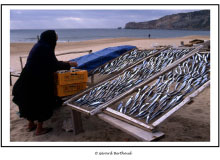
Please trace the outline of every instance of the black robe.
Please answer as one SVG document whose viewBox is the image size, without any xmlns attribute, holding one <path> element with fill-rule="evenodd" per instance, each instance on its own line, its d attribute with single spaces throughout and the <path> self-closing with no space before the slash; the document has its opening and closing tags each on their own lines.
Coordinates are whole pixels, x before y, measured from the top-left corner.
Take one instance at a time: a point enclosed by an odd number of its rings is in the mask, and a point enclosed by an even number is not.
<svg viewBox="0 0 220 160">
<path fill-rule="evenodd" d="M 70 69 L 71 66 L 67 63 L 60 61 L 56 59 L 54 51 L 56 44 L 56 35 L 55 31 L 47 31 L 42 33 L 39 42 L 36 44 L 34 46 L 30 52 L 25 66 L 21 73 L 19 78 L 14 85 L 12 93 L 14 97 L 13 102 L 17 104 L 19 108 L 20 116 L 32 121 L 37 120 L 41 122 L 49 119 L 52 115 L 54 109 L 57 105 L 57 99 L 54 93 L 55 86 L 54 83 L 54 72 L 58 70 L 66 69 Z"/>
</svg>

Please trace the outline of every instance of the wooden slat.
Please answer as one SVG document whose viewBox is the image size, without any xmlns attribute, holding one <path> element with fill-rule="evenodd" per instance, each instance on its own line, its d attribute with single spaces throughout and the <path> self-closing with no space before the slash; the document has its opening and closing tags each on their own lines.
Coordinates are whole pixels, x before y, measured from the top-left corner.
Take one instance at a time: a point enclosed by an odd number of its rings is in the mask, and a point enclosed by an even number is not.
<svg viewBox="0 0 220 160">
<path fill-rule="evenodd" d="M 207 82 L 194 92 L 188 96 L 180 103 L 165 114 L 162 116 L 157 120 L 152 123 L 152 126 L 156 127 L 157 126 L 165 120 L 172 114 L 178 110 L 182 107 L 187 103 L 191 101 L 191 99 L 195 97 L 207 87 L 210 85 L 210 80 Z"/>
<path fill-rule="evenodd" d="M 21 73 L 19 72 L 10 72 L 10 76 L 19 77 Z"/>
<path fill-rule="evenodd" d="M 91 50 L 86 50 L 82 51 L 76 51 L 68 52 L 57 54 L 54 55 L 58 56 L 70 54 L 74 54 L 83 53 L 87 52 L 90 53 L 93 51 Z"/>
<path fill-rule="evenodd" d="M 87 110 L 81 107 L 76 106 L 69 103 L 65 104 L 67 105 L 72 109 L 76 110 L 85 114 L 90 115 L 90 112 Z"/>
<path fill-rule="evenodd" d="M 165 134 L 161 132 L 149 132 L 142 129 L 134 126 L 132 125 L 115 118 L 110 116 L 103 113 L 99 113 L 101 114 L 97 114 L 98 117 L 108 123 L 117 128 L 134 137 L 141 141 L 152 141 L 161 137 Z"/>
<path fill-rule="evenodd" d="M 135 87 L 131 88 L 131 89 L 124 93 L 101 105 L 90 112 L 91 115 L 94 115 L 99 112 L 103 109 L 122 99 L 130 94 L 131 94 L 137 90 L 137 89 L 142 87 L 147 84 L 153 81 L 161 75 L 162 75 L 167 72 L 174 68 L 175 67 L 179 64 L 183 62 L 187 59 L 195 54 L 202 46 L 197 47 L 195 50 L 194 50 L 190 52 L 190 53 L 183 57 L 173 63 L 169 65 L 161 71 L 153 76 L 149 78 L 145 81 L 144 81 Z"/>
<path fill-rule="evenodd" d="M 82 51 L 78 51 L 66 52 L 58 54 L 56 54 L 56 56 L 67 55 L 68 54 L 72 54 L 83 53 L 88 52 L 89 54 L 93 51 L 91 50 L 86 50 Z M 19 56 L 21 66 L 21 70 L 23 70 L 23 63 L 22 59 L 25 58 L 29 57 L 26 55 L 22 55 L 24 56 Z"/>
<path fill-rule="evenodd" d="M 85 50 L 83 51 L 76 51 L 66 52 L 58 54 L 55 54 L 55 56 L 58 56 L 70 54 L 84 53 L 86 52 L 90 53 L 93 51 L 91 50 Z M 20 58 L 25 58 L 29 57 L 26 55 L 22 55 L 24 56 L 20 56 Z"/>
<path fill-rule="evenodd" d="M 107 114 L 117 118 L 121 120 L 126 121 L 126 122 L 136 126 L 143 129 L 147 131 L 151 131 L 155 128 L 153 127 L 152 126 L 145 123 L 139 121 L 131 117 L 117 111 L 110 108 L 106 108 L 103 112 Z"/>
</svg>

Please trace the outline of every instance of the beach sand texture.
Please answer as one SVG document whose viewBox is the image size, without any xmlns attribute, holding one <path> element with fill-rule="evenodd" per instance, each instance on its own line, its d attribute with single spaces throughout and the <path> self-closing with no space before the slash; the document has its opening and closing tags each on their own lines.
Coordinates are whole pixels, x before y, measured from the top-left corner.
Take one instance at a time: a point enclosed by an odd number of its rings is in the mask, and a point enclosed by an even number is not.
<svg viewBox="0 0 220 160">
<path fill-rule="evenodd" d="M 45 122 L 45 127 L 53 127 L 53 131 L 47 134 L 39 136 L 34 136 L 34 132 L 26 132 L 25 128 L 27 124 L 26 120 L 17 116 L 18 108 L 12 101 L 12 94 L 10 97 L 10 141 L 14 142 L 33 141 L 43 141 L 75 142 L 90 141 L 94 142 L 101 141 L 120 141 L 124 142 L 131 141 L 138 141 L 137 139 L 129 135 L 101 120 L 95 116 L 89 117 L 82 115 L 83 128 L 86 131 L 74 136 L 72 132 L 67 132 L 62 129 L 63 121 L 71 118 L 69 108 L 65 106 L 56 109 L 52 118 Z M 158 141 L 167 141 L 165 142 L 174 141 L 210 141 L 210 88 L 208 87 L 194 99 L 194 103 L 185 105 L 175 113 L 158 126 L 158 130 L 165 133 L 165 136 Z M 124 45 L 132 45 L 136 46 L 140 49 L 147 49 L 151 48 L 155 45 L 168 45 L 179 46 L 181 41 L 187 44 L 190 40 L 197 39 L 209 40 L 209 36 L 188 36 L 186 37 L 172 38 L 150 39 L 125 38 L 103 39 L 78 42 L 72 42 L 58 43 L 56 49 L 56 54 L 73 51 L 89 50 L 93 50 L 93 52 L 109 47 Z M 20 66 L 19 56 L 28 54 L 34 43 L 11 43 L 10 48 L 10 69 L 21 71 Z M 56 57 L 60 60 L 69 60 L 86 54 L 88 53 L 79 53 L 81 54 L 68 55 Z M 13 77 L 12 79 L 13 85 L 17 78 Z"/>
</svg>

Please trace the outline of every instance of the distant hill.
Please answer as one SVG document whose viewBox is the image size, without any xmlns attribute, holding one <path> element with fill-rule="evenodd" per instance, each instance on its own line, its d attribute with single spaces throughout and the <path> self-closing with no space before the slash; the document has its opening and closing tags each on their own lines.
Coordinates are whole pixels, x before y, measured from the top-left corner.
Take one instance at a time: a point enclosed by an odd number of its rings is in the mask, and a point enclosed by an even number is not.
<svg viewBox="0 0 220 160">
<path fill-rule="evenodd" d="M 125 29 L 168 29 L 175 30 L 173 29 L 180 30 L 210 30 L 210 10 L 202 10 L 200 11 L 196 11 L 192 12 L 175 14 L 171 15 L 168 15 L 156 20 L 154 20 L 143 22 L 137 22 L 139 23 L 134 22 L 130 22 L 125 25 Z"/>
</svg>

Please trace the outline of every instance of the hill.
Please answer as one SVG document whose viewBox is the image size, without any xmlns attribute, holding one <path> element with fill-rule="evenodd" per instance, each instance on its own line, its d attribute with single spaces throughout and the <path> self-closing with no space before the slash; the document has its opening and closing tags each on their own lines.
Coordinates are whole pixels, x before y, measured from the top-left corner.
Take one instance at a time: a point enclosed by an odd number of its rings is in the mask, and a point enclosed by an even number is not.
<svg viewBox="0 0 220 160">
<path fill-rule="evenodd" d="M 195 11 L 193 12 L 174 14 L 172 15 L 168 15 L 156 20 L 154 20 L 143 22 L 130 22 L 125 25 L 125 29 L 162 29 L 181 30 L 210 30 L 210 10 L 203 10 L 199 11 Z"/>
</svg>

